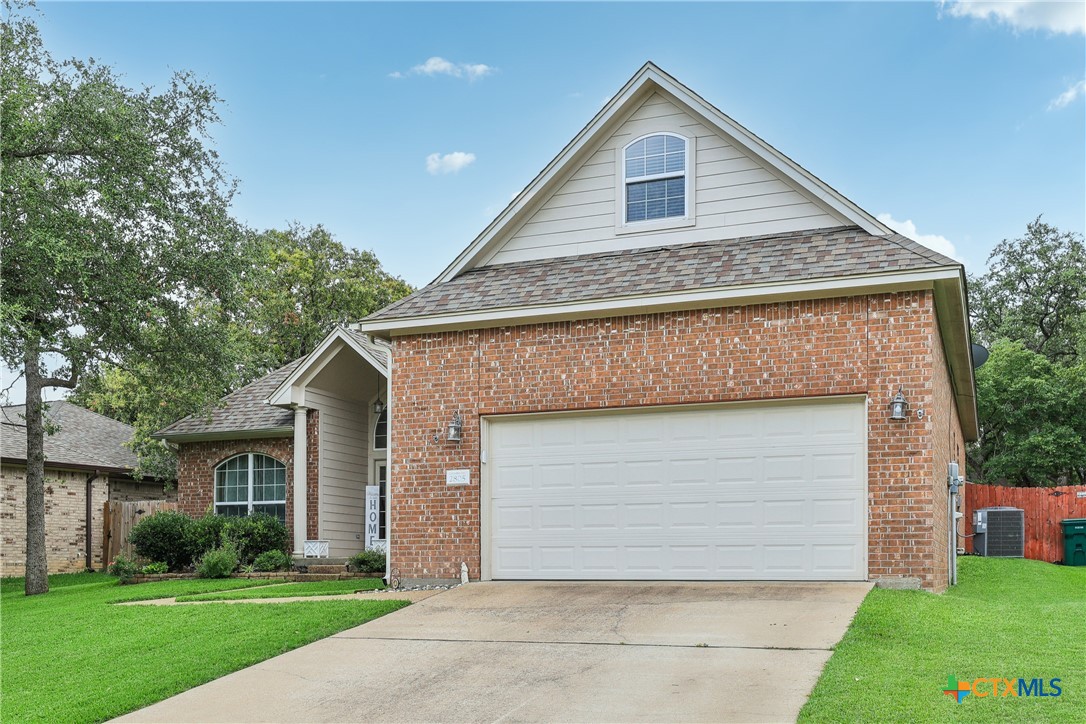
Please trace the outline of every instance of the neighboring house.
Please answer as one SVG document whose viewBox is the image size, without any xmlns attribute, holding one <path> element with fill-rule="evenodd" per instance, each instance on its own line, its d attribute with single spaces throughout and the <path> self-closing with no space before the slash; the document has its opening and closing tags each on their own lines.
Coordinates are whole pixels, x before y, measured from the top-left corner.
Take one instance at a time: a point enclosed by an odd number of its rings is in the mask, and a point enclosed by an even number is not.
<svg viewBox="0 0 1086 724">
<path fill-rule="evenodd" d="M 315 352 L 240 392 L 212 422 L 182 421 L 161 435 L 181 444 L 181 501 L 191 511 L 267 501 L 266 469 L 275 468 L 274 498 L 299 538 L 332 538 L 334 555 L 354 552 L 364 541 L 364 486 L 381 488 L 381 539 L 388 547 L 392 576 L 417 581 L 458 579 L 463 564 L 472 579 L 847 580 L 884 579 L 939 591 L 946 587 L 951 563 L 947 470 L 978 432 L 963 266 L 894 232 L 651 63 L 641 69 L 542 172 L 429 286 L 346 329 L 336 329 Z M 891 415 L 891 401 L 900 392 L 909 402 L 905 415 Z"/>
<path fill-rule="evenodd" d="M 64 401 L 45 402 L 47 424 L 56 429 L 44 439 L 47 566 L 49 573 L 68 573 L 101 568 L 103 525 L 103 504 L 107 501 L 135 501 L 176 499 L 176 491 L 162 482 L 132 476 L 138 458 L 127 446 L 134 434 L 133 427 Z M 3 576 L 20 576 L 24 573 L 26 549 L 26 425 L 24 404 L 0 408 L 0 516 L 2 520 L 2 545 L 0 549 L 0 570 Z"/>
</svg>

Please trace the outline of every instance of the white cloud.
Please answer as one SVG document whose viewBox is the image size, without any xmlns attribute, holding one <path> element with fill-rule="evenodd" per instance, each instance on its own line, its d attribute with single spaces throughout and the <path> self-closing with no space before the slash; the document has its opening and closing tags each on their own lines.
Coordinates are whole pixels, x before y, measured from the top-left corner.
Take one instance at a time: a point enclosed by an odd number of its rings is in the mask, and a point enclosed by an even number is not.
<svg viewBox="0 0 1086 724">
<path fill-rule="evenodd" d="M 935 251 L 964 263 L 963 259 L 958 253 L 953 243 L 944 236 L 933 234 L 920 234 L 914 222 L 910 220 L 900 221 L 896 220 L 888 213 L 881 213 L 876 218 L 882 223 L 901 234 Z"/>
<path fill-rule="evenodd" d="M 952 0 L 948 2 L 944 1 L 939 4 L 953 17 L 969 17 L 984 20 L 989 20 L 1008 25 L 1016 31 L 1033 30 L 1045 30 L 1059 34 L 1086 34 L 1086 13 L 1081 2 L 1071 2 L 1024 0 L 1015 2 L 995 0 Z"/>
<path fill-rule="evenodd" d="M 455 63 L 439 56 L 432 56 L 423 63 L 414 66 L 406 72 L 394 71 L 388 75 L 393 78 L 403 78 L 409 75 L 422 75 L 431 76 L 444 75 L 457 78 L 464 78 L 473 81 L 491 74 L 495 72 L 496 68 L 485 64 L 477 63 Z"/>
<path fill-rule="evenodd" d="M 1077 99 L 1086 94 L 1086 78 L 1075 83 L 1062 93 L 1051 101 L 1048 106 L 1049 111 L 1061 109 L 1069 105 Z"/>
<path fill-rule="evenodd" d="M 472 153 L 466 153 L 458 151 L 446 154 L 434 153 L 427 156 L 426 161 L 426 170 L 432 175 L 455 173 L 468 166 L 476 160 L 476 156 Z"/>
</svg>

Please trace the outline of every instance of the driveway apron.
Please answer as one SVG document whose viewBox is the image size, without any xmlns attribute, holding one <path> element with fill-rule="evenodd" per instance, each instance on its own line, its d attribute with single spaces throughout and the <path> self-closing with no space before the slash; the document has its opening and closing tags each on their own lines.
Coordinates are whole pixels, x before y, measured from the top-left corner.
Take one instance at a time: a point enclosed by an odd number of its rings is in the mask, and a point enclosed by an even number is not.
<svg viewBox="0 0 1086 724">
<path fill-rule="evenodd" d="M 120 719 L 137 722 L 526 722 L 530 721 L 609 722 L 750 722 L 794 720 L 869 588 L 867 583 L 486 582 L 470 584 L 423 600 L 399 611 L 193 689 Z"/>
</svg>

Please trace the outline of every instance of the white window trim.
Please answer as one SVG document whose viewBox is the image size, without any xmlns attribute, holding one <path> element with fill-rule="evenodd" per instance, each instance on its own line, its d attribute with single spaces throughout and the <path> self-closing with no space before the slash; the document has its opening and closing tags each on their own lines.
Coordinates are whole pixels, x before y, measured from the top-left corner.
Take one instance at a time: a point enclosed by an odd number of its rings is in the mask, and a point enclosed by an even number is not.
<svg viewBox="0 0 1086 724">
<path fill-rule="evenodd" d="M 619 235 L 648 232 L 694 226 L 696 222 L 695 180 L 696 176 L 696 138 L 671 131 L 660 130 L 640 135 L 616 150 L 616 180 L 615 233 Z M 670 136 L 683 140 L 685 144 L 685 215 L 668 218 L 630 222 L 626 222 L 626 150 L 634 144 L 646 138 L 659 135 Z M 666 173 L 636 178 L 634 182 L 650 181 L 660 178 L 674 177 L 676 175 Z"/>
<path fill-rule="evenodd" d="M 391 417 L 387 403 L 381 414 L 373 414 L 372 409 L 372 402 L 376 401 L 377 397 L 370 403 L 369 414 L 371 423 L 368 434 L 371 453 L 375 453 L 377 457 L 382 457 L 387 456 L 388 444 L 388 437 L 390 429 Z M 377 448 L 375 443 L 377 427 L 381 415 L 386 415 L 386 445 L 382 448 Z"/>
<path fill-rule="evenodd" d="M 387 459 L 382 457 L 372 460 L 371 465 L 371 485 L 380 486 L 379 480 L 378 469 L 383 466 L 385 469 L 385 494 L 386 538 L 374 538 L 373 543 L 377 546 L 386 546 L 387 542 L 388 524 L 390 519 L 388 502 L 389 498 L 388 494 L 389 478 L 389 465 Z"/>
<path fill-rule="evenodd" d="M 221 467 L 233 459 L 244 456 L 247 458 L 247 514 L 252 516 L 254 503 L 253 496 L 253 475 L 255 455 L 261 455 L 274 461 L 284 467 L 284 481 L 286 468 L 285 464 L 267 453 L 249 452 L 230 456 L 220 461 L 213 469 L 214 510 L 217 516 L 219 512 L 219 506 L 238 507 L 240 502 L 231 503 L 218 501 L 218 472 Z M 285 511 L 287 502 L 285 495 L 286 486 L 284 486 L 284 498 L 280 500 L 270 500 L 260 501 L 260 505 L 283 505 Z"/>
</svg>

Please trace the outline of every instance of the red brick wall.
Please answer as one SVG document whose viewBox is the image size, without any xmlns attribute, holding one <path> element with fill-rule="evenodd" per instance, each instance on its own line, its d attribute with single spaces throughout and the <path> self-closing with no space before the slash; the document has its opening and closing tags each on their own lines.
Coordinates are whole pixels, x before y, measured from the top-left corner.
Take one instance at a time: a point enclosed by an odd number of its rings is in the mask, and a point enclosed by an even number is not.
<svg viewBox="0 0 1086 724">
<path fill-rule="evenodd" d="M 290 536 L 290 543 L 293 547 L 293 437 L 279 438 L 244 439 L 181 443 L 178 452 L 178 500 L 180 509 L 191 516 L 200 517 L 212 510 L 214 501 L 214 468 L 222 461 L 238 453 L 253 452 L 269 455 L 286 466 L 287 491 L 286 496 L 286 523 Z M 307 532 L 312 539 L 317 537 L 319 501 L 319 482 L 318 477 L 319 455 L 318 411 L 310 410 L 307 415 Z"/>
<path fill-rule="evenodd" d="M 397 337 L 394 356 L 393 501 L 391 508 L 394 571 L 404 578 L 457 578 L 461 561 L 467 561 L 471 578 L 479 577 L 479 418 L 490 414 L 770 399 L 865 393 L 869 395 L 869 562 L 871 577 L 911 577 L 936 590 L 945 585 L 936 572 L 934 558 L 933 418 L 890 422 L 887 403 L 901 385 L 913 408 L 934 408 L 933 347 L 936 332 L 932 294 L 920 291 L 889 294 L 733 307 Z M 462 444 L 433 443 L 432 437 L 457 410 L 465 417 Z M 444 484 L 445 469 L 470 468 L 474 486 L 450 487 Z"/>
</svg>

